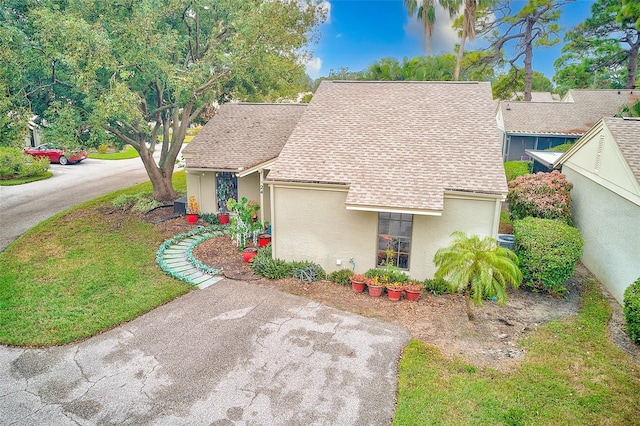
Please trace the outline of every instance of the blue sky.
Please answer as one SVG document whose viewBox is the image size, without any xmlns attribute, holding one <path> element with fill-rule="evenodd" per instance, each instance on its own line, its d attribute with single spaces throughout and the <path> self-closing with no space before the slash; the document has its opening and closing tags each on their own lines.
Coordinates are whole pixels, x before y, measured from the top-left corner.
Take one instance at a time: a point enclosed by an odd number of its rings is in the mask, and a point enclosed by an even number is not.
<svg viewBox="0 0 640 426">
<path fill-rule="evenodd" d="M 311 46 L 313 57 L 307 65 L 307 73 L 313 78 L 327 76 L 330 70 L 345 67 L 352 71 L 360 71 L 383 57 L 394 57 L 400 60 L 425 55 L 425 38 L 421 23 L 417 19 L 408 16 L 403 0 L 325 0 L 325 6 L 329 12 L 327 21 L 319 28 L 321 35 L 319 43 Z M 452 29 L 448 13 L 441 9 L 436 14 L 436 24 L 432 40 L 432 51 L 434 55 L 453 52 L 454 46 L 460 40 Z M 560 23 L 565 29 L 571 28 L 589 16 L 593 0 L 578 0 L 563 7 Z M 537 49 L 534 53 L 533 66 L 536 71 L 542 72 L 550 78 L 554 75 L 553 62 L 559 57 L 563 41 L 551 48 Z M 478 49 L 487 45 L 486 41 L 478 39 L 473 43 L 467 43 L 466 50 Z M 513 10 L 518 10 L 528 2 L 517 0 Z"/>
</svg>

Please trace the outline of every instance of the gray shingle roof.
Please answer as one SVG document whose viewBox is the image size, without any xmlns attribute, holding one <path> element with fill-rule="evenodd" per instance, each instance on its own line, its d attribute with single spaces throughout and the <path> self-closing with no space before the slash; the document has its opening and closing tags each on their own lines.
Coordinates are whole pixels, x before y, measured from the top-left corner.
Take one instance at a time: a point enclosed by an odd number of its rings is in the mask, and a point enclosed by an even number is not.
<svg viewBox="0 0 640 426">
<path fill-rule="evenodd" d="M 489 83 L 401 82 L 357 82 L 323 81 L 269 174 L 269 179 L 276 181 L 337 183 L 349 185 L 347 204 L 367 208 L 383 208 L 429 210 L 442 210 L 444 190 L 452 190 L 498 194 L 505 194 L 507 189 L 501 157 L 501 147 L 495 119 L 495 108 Z"/>
<path fill-rule="evenodd" d="M 183 150 L 187 168 L 195 168 L 219 170 L 236 170 L 247 169 L 277 158 L 279 154 L 300 117 L 306 108 L 306 104 L 265 104 L 232 103 L 222 105 L 218 112 Z"/>
<path fill-rule="evenodd" d="M 640 120 L 616 118 L 604 118 L 604 123 L 614 137 L 624 157 L 636 179 L 640 182 Z"/>
<path fill-rule="evenodd" d="M 622 106 L 630 104 L 640 99 L 638 91 L 624 90 L 570 90 L 562 102 L 532 102 L 502 101 L 501 107 L 506 133 L 560 134 L 565 135 L 582 135 L 601 119 L 606 116 L 613 116 L 618 113 Z"/>
</svg>

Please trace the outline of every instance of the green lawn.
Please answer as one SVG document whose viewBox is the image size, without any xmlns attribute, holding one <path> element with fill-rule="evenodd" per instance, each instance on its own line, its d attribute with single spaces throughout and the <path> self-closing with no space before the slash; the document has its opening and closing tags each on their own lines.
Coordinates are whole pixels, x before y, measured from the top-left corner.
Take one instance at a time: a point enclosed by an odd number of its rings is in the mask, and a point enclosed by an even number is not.
<svg viewBox="0 0 640 426">
<path fill-rule="evenodd" d="M 460 360 L 446 360 L 437 348 L 418 341 L 412 341 L 405 350 L 400 365 L 398 407 L 394 425 L 421 425 L 425 424 L 450 425 L 623 425 L 640 424 L 638 413 L 638 397 L 640 393 L 640 368 L 607 337 L 606 326 L 610 316 L 610 307 L 599 291 L 597 282 L 587 280 L 582 299 L 582 307 L 577 317 L 547 324 L 521 343 L 528 350 L 525 360 L 516 372 L 507 374 L 491 369 L 479 369 Z"/>
<path fill-rule="evenodd" d="M 139 156 L 136 150 L 132 146 L 127 145 L 122 151 L 114 153 L 98 154 L 100 153 L 89 153 L 89 158 L 104 160 L 119 160 L 135 158 Z"/>
<path fill-rule="evenodd" d="M 145 183 L 84 204 L 48 220 L 31 230 L 0 254 L 0 343 L 8 345 L 31 346 L 44 346 L 62 344 L 91 336 L 134 318 L 191 290 L 190 286 L 163 273 L 155 264 L 155 254 L 163 239 L 153 225 L 133 218 L 116 222 L 100 212 L 101 208 L 111 208 L 110 202 L 118 193 L 150 190 L 150 183 Z M 184 172 L 176 173 L 175 187 L 179 189 L 186 187 Z"/>
<path fill-rule="evenodd" d="M 54 174 L 48 171 L 44 173 L 36 176 L 34 176 L 19 178 L 4 180 L 0 180 L 0 186 L 8 186 L 19 185 L 37 181 L 49 178 Z"/>
</svg>

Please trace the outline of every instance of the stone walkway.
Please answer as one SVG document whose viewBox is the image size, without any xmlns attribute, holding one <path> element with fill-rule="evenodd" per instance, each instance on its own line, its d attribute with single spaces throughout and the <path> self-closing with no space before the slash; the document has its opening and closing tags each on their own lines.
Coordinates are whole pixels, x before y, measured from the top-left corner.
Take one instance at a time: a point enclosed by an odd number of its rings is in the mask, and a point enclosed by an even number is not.
<svg viewBox="0 0 640 426">
<path fill-rule="evenodd" d="M 222 235 L 226 232 L 219 227 L 215 226 L 205 228 L 203 227 L 188 233 L 179 235 L 165 242 L 159 249 L 157 253 L 156 261 L 163 270 L 172 277 L 182 280 L 201 289 L 203 289 L 222 280 L 220 269 L 216 269 L 204 264 L 193 257 L 192 252 L 195 247 L 202 242 L 207 239 Z"/>
</svg>

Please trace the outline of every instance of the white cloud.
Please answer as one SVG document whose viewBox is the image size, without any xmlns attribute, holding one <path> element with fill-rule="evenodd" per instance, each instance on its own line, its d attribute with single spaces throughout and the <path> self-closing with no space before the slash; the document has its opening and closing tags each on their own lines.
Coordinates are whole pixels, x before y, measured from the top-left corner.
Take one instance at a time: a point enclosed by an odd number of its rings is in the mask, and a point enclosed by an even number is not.
<svg viewBox="0 0 640 426">
<path fill-rule="evenodd" d="M 449 12 L 436 3 L 436 18 L 431 40 L 431 47 L 432 55 L 436 56 L 446 53 L 454 53 L 455 44 L 460 42 L 458 34 L 452 27 L 453 19 L 449 16 Z M 405 34 L 419 39 L 422 47 L 422 51 L 426 53 L 426 35 L 424 31 L 424 23 L 416 17 L 409 17 L 408 22 L 404 25 Z"/>
<path fill-rule="evenodd" d="M 321 68 L 322 68 L 322 59 L 318 57 L 315 57 L 308 60 L 305 66 L 306 73 L 312 78 L 316 78 L 319 77 Z"/>
</svg>

